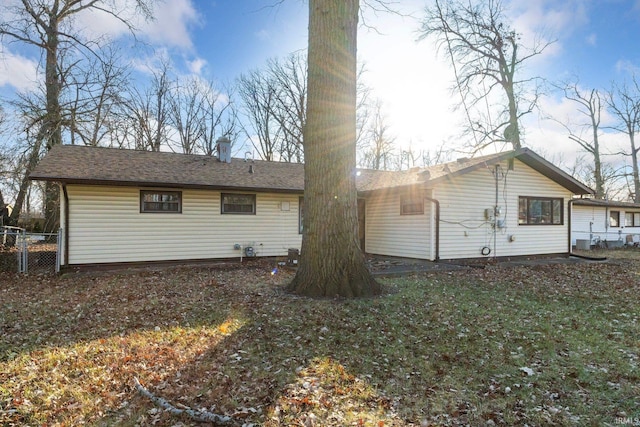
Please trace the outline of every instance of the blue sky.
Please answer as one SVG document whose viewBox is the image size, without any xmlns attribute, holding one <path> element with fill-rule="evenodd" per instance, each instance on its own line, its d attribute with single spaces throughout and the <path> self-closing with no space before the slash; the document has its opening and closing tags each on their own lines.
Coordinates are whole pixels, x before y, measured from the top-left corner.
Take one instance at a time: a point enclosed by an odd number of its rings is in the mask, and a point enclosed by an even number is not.
<svg viewBox="0 0 640 427">
<path fill-rule="evenodd" d="M 157 6 L 157 20 L 152 23 L 141 23 L 142 37 L 158 51 L 169 51 L 177 69 L 184 73 L 195 73 L 222 83 L 231 82 L 241 73 L 264 65 L 268 58 L 282 57 L 293 51 L 306 48 L 307 39 L 307 2 L 302 0 L 167 0 Z M 429 41 L 416 42 L 420 19 L 427 0 L 402 0 L 396 5 L 405 16 L 365 12 L 367 23 L 376 29 L 361 27 L 359 34 L 359 60 L 367 65 L 365 78 L 375 97 L 380 98 L 398 143 L 424 149 L 434 149 L 445 141 L 456 143 L 454 130 L 461 119 L 451 109 L 456 97 L 448 90 L 454 78 L 450 66 Z M 531 62 L 528 72 L 556 81 L 579 77 L 581 87 L 607 89 L 613 80 L 620 81 L 640 66 L 640 0 L 505 0 L 516 30 L 524 34 L 525 43 L 536 32 L 556 41 L 542 55 Z M 575 158 L 577 149 L 558 125 L 537 116 L 527 118 L 525 144 L 545 154 Z M 0 66 L 0 90 L 4 95 L 18 88 L 27 88 L 33 78 L 38 58 L 31 56 L 14 45 L 5 46 L 0 51 L 3 56 Z M 546 113 L 564 121 L 575 114 L 575 107 L 557 95 L 551 93 L 540 102 Z M 87 16 L 78 21 L 94 31 L 103 31 L 117 36 L 126 32 L 118 24 L 103 17 Z M 0 0 L 5 5 L 17 0 Z"/>
</svg>

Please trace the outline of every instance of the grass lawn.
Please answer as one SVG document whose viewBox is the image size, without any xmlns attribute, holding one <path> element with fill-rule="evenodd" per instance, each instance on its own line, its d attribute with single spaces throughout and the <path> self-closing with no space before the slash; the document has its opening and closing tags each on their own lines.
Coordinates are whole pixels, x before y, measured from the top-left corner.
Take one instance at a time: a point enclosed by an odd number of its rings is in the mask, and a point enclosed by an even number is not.
<svg viewBox="0 0 640 427">
<path fill-rule="evenodd" d="M 383 280 L 387 293 L 383 297 L 361 300 L 311 300 L 285 294 L 281 288 L 293 277 L 288 270 L 271 274 L 272 265 L 258 263 L 240 268 L 183 268 L 104 275 L 34 276 L 3 275 L 0 280 L 0 425 L 74 425 L 173 426 L 196 425 L 187 418 L 166 413 L 136 391 L 133 378 L 180 409 L 181 405 L 232 415 L 243 425 L 285 426 L 574 425 L 640 425 L 640 250 L 610 251 L 611 262 L 523 267 L 492 266 L 452 272 L 431 273 Z"/>
</svg>

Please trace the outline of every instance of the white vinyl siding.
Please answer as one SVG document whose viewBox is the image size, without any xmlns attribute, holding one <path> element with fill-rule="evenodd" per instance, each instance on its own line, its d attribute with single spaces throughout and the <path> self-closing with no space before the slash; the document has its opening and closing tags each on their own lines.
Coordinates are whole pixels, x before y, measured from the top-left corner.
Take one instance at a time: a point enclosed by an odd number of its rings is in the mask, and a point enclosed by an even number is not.
<svg viewBox="0 0 640 427">
<path fill-rule="evenodd" d="M 519 161 L 514 160 L 514 170 L 508 170 L 507 161 L 500 164 L 503 178 L 498 181 L 498 199 L 497 204 L 501 209 L 500 219 L 504 219 L 504 227 L 497 229 L 494 242 L 494 231 L 490 221 L 486 220 L 485 209 L 492 211 L 496 203 L 496 182 L 493 172 L 495 167 L 479 169 L 438 185 L 434 192 L 434 197 L 440 201 L 441 207 L 440 240 L 440 259 L 483 258 L 482 249 L 486 247 L 491 249 L 490 257 L 496 256 L 500 257 L 542 254 L 568 253 L 568 226 L 566 205 L 572 194 L 568 190 Z M 563 225 L 537 225 L 518 226 L 519 196 L 557 198 L 563 198 Z"/>
<path fill-rule="evenodd" d="M 435 259 L 433 242 L 431 238 L 432 220 L 433 216 L 431 203 L 425 200 L 424 214 L 406 215 L 401 215 L 401 194 L 395 190 L 366 199 L 366 235 L 365 239 L 366 252 L 372 254 L 424 259 Z"/>
<path fill-rule="evenodd" d="M 301 236 L 298 232 L 298 194 L 247 193 L 256 195 L 257 215 L 222 215 L 220 207 L 221 194 L 217 191 L 193 190 L 182 190 L 182 213 L 175 215 L 153 215 L 140 213 L 140 191 L 148 188 L 69 185 L 69 264 L 107 263 L 176 260 L 191 260 L 240 257 L 240 251 L 234 249 L 234 243 L 253 246 L 257 256 L 286 256 L 288 248 L 300 248 Z M 282 202 L 288 202 L 288 210 L 281 209 Z"/>
<path fill-rule="evenodd" d="M 594 243 L 596 238 L 601 241 L 617 241 L 621 240 L 626 243 L 626 235 L 632 235 L 634 242 L 640 240 L 640 226 L 628 226 L 626 222 L 626 217 L 628 213 L 635 215 L 639 215 L 640 211 L 637 209 L 621 207 L 591 206 L 583 206 L 574 204 L 572 207 L 572 244 L 575 245 L 577 239 L 592 240 Z M 609 224 L 610 211 L 615 211 L 620 212 L 621 227 L 610 227 Z"/>
</svg>

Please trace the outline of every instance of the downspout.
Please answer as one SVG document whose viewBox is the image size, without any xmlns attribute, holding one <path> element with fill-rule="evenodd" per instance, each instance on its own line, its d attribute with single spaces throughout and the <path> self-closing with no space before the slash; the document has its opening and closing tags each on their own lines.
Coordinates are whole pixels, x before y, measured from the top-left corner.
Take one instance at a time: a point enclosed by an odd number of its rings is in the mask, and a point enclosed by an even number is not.
<svg viewBox="0 0 640 427">
<path fill-rule="evenodd" d="M 423 197 L 428 201 L 434 204 L 436 208 L 435 221 L 435 262 L 438 262 L 440 259 L 439 251 L 440 241 L 440 229 L 439 225 L 440 221 L 440 204 L 438 200 L 427 196 Z"/>
<path fill-rule="evenodd" d="M 573 202 L 580 199 L 573 199 L 573 198 L 569 200 L 567 205 L 568 209 L 568 253 L 570 257 L 572 254 L 572 208 Z"/>
<path fill-rule="evenodd" d="M 70 217 L 69 212 L 70 211 L 69 200 L 66 184 L 61 183 L 64 200 L 65 210 L 64 215 L 65 219 L 64 238 L 64 267 L 69 265 L 69 218 Z"/>
<path fill-rule="evenodd" d="M 493 220 L 493 248 L 494 258 L 497 258 L 497 239 L 498 217 L 499 190 L 499 176 L 500 164 L 495 164 L 495 200 Z"/>
</svg>

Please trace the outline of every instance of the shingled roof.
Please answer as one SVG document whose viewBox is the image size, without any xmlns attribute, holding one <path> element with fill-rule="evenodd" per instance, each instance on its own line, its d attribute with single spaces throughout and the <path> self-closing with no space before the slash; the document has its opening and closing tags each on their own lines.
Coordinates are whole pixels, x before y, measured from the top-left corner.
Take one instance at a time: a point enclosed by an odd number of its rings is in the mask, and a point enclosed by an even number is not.
<svg viewBox="0 0 640 427">
<path fill-rule="evenodd" d="M 304 192 L 304 165 L 297 163 L 271 162 L 258 160 L 232 159 L 231 163 L 224 163 L 211 156 L 128 150 L 97 147 L 61 145 L 53 148 L 40 162 L 31 174 L 29 179 L 61 182 L 71 184 L 91 184 L 241 190 L 280 192 Z M 358 191 L 368 192 L 420 184 L 431 186 L 443 180 L 481 168 L 488 167 L 511 158 L 517 158 L 576 194 L 589 194 L 593 191 L 528 149 L 523 149 L 468 159 L 464 159 L 425 168 L 414 168 L 404 171 L 360 170 L 356 180 Z"/>
<path fill-rule="evenodd" d="M 53 181 L 76 184 L 132 185 L 138 186 L 218 189 L 245 189 L 258 191 L 295 192 L 304 190 L 304 168 L 302 164 L 253 160 L 233 159 L 231 163 L 225 163 L 212 156 L 194 155 L 81 146 L 61 145 L 53 148 L 40 162 L 31 174 L 29 179 Z"/>
<path fill-rule="evenodd" d="M 611 200 L 594 199 L 588 198 L 583 199 L 574 199 L 573 205 L 577 205 L 581 206 L 604 207 L 625 208 L 634 209 L 640 209 L 640 204 L 631 202 L 627 202 Z"/>
</svg>

